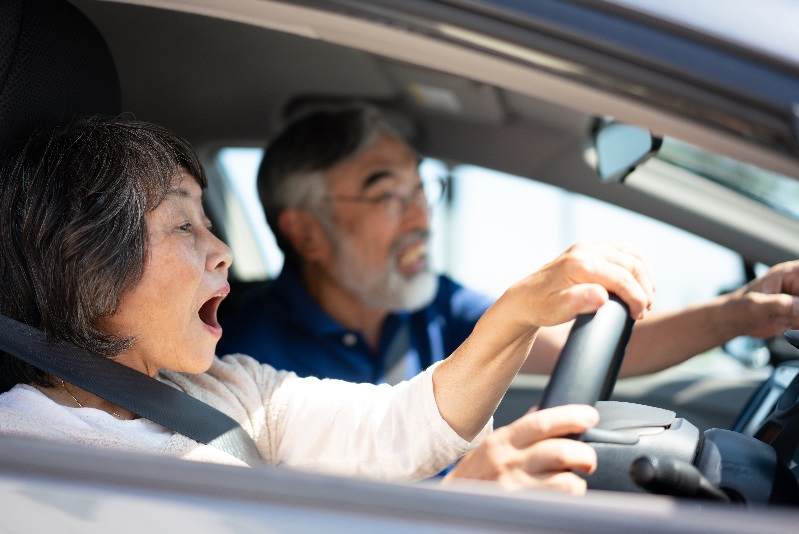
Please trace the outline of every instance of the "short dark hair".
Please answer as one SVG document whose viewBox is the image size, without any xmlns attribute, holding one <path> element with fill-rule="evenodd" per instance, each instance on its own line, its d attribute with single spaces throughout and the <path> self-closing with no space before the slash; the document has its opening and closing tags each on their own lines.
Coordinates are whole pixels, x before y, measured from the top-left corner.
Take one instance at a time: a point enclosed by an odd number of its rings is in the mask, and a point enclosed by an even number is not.
<svg viewBox="0 0 799 534">
<path fill-rule="evenodd" d="M 317 213 L 321 208 L 321 201 L 328 193 L 323 175 L 324 171 L 349 158 L 371 145 L 381 131 L 397 135 L 393 128 L 385 121 L 376 107 L 359 101 L 335 106 L 318 107 L 300 114 L 288 122 L 281 132 L 268 144 L 258 172 L 258 191 L 268 224 L 275 236 L 278 245 L 284 253 L 288 263 L 298 265 L 301 260 L 280 230 L 277 219 L 284 209 L 317 207 Z"/>
<path fill-rule="evenodd" d="M 113 357 L 130 347 L 133 339 L 116 337 L 98 329 L 98 320 L 118 312 L 122 295 L 140 282 L 147 256 L 147 232 L 145 216 L 163 200 L 175 175 L 183 168 L 204 188 L 207 184 L 205 173 L 194 151 L 187 141 L 160 126 L 123 117 L 112 118 L 90 117 L 34 132 L 27 140 L 11 149 L 0 165 L 0 313 L 43 330 L 51 338 L 61 339 L 105 357 Z M 50 377 L 42 371 L 0 351 L 0 391 L 5 391 L 19 383 L 31 383 L 43 386 L 52 385 Z"/>
</svg>

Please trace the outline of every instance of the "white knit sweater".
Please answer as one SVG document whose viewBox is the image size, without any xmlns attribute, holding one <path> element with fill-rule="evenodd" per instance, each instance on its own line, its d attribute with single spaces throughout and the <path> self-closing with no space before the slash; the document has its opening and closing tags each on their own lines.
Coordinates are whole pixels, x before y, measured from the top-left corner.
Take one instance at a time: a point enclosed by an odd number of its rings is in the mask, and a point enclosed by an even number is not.
<svg viewBox="0 0 799 534">
<path fill-rule="evenodd" d="M 232 355 L 216 360 L 207 373 L 194 375 L 163 370 L 158 378 L 230 415 L 252 436 L 265 463 L 328 473 L 391 480 L 413 480 L 432 476 L 480 443 L 486 433 L 491 432 L 491 420 L 471 444 L 460 438 L 439 415 L 433 392 L 432 367 L 411 380 L 394 386 L 350 383 L 341 381 L 305 378 L 261 364 L 248 356 Z M 18 386 L 0 396 L 0 434 L 32 437 L 123 450 L 154 453 L 191 460 L 243 465 L 239 460 L 213 447 L 204 445 L 145 420 L 120 421 L 102 411 L 90 408 L 72 408 L 61 406 L 30 386 Z"/>
</svg>

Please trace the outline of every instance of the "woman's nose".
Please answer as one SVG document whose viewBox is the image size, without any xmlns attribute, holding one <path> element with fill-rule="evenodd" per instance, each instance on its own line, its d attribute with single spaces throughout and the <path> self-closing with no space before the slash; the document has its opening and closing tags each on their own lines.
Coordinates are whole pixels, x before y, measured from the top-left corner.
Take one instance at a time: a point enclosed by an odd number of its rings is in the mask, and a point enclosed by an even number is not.
<svg viewBox="0 0 799 534">
<path fill-rule="evenodd" d="M 229 269 L 232 263 L 232 254 L 230 248 L 220 239 L 215 235 L 211 234 L 211 249 L 208 255 L 208 265 L 210 270 L 225 269 L 225 270 Z"/>
</svg>

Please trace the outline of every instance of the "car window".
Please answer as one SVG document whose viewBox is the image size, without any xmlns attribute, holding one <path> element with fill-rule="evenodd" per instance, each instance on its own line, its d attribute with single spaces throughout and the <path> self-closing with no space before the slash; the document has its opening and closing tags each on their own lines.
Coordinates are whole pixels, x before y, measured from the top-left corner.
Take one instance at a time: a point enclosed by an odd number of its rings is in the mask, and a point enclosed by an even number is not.
<svg viewBox="0 0 799 534">
<path fill-rule="evenodd" d="M 745 283 L 743 265 L 739 254 L 714 243 L 654 219 L 578 194 L 528 179 L 470 165 L 448 168 L 440 161 L 426 158 L 419 169 L 424 177 L 449 175 L 449 192 L 433 214 L 431 248 L 433 267 L 469 287 L 496 298 L 511 284 L 549 261 L 577 241 L 616 241 L 630 243 L 643 252 L 653 269 L 657 284 L 656 309 L 676 309 L 708 299 Z M 250 240 L 235 239 L 229 242 L 234 256 L 234 275 L 246 279 L 276 277 L 282 267 L 283 257 L 263 217 L 255 186 L 257 171 L 263 151 L 259 148 L 227 147 L 216 152 L 217 167 L 249 223 L 245 226 L 252 235 Z M 253 258 L 252 243 L 258 243 L 259 257 L 267 259 L 260 265 L 246 258 Z M 740 350 L 738 355 L 749 357 L 748 363 L 762 365 L 765 361 L 751 358 L 753 350 Z"/>
<path fill-rule="evenodd" d="M 658 285 L 657 306 L 664 309 L 676 308 L 711 298 L 722 291 L 741 284 L 744 280 L 741 259 L 736 253 L 699 237 L 648 217 L 581 195 L 530 180 L 474 166 L 460 166 L 450 169 L 450 191 L 445 200 L 435 211 L 432 226 L 433 265 L 468 286 L 492 296 L 499 296 L 510 284 L 543 265 L 576 241 L 619 241 L 631 243 L 644 253 L 654 269 Z M 217 153 L 225 177 L 251 223 L 250 227 L 268 260 L 261 277 L 275 277 L 282 267 L 283 257 L 263 217 L 254 182 L 263 150 L 255 148 L 224 148 Z M 448 171 L 441 162 L 429 159 L 422 162 L 422 175 L 440 175 Z M 234 242 L 234 257 L 244 256 L 244 250 L 236 250 Z"/>
<path fill-rule="evenodd" d="M 795 179 L 726 157 L 711 153 L 696 146 L 670 138 L 665 138 L 657 158 L 692 172 L 763 204 L 783 214 L 799 220 L 799 182 Z"/>
<path fill-rule="evenodd" d="M 274 236 L 266 223 L 258 197 L 256 185 L 257 174 L 264 149 L 248 147 L 224 147 L 216 153 L 213 167 L 222 170 L 221 174 L 236 210 L 226 205 L 225 227 L 235 226 L 239 232 L 250 233 L 251 240 L 231 240 L 228 234 L 228 243 L 235 259 L 232 268 L 234 274 L 238 279 L 255 280 L 276 277 L 283 265 L 283 255 L 276 243 Z M 241 214 L 246 221 L 246 225 L 237 224 L 232 220 L 235 214 Z M 250 249 L 254 243 L 259 249 L 254 255 Z"/>
<path fill-rule="evenodd" d="M 615 241 L 631 243 L 643 253 L 652 266 L 658 287 L 656 305 L 663 309 L 672 309 L 711 298 L 726 288 L 740 284 L 743 280 L 741 258 L 732 251 L 669 225 L 624 209 L 552 186 L 472 166 L 466 166 L 455 169 L 448 241 L 454 242 L 444 268 L 462 281 L 487 293 L 498 296 L 509 284 L 549 261 L 575 241 Z"/>
<path fill-rule="evenodd" d="M 796 21 L 799 16 L 799 4 L 794 0 L 772 0 L 768 3 L 739 1 L 735 2 L 735 9 L 719 9 L 719 5 L 708 2 L 697 2 L 690 0 L 673 0 L 666 2 L 655 0 L 603 0 L 603 1 L 629 7 L 636 11 L 650 13 L 664 20 L 670 20 L 685 27 L 700 31 L 731 43 L 735 43 L 794 62 L 799 61 L 799 35 L 795 30 Z M 776 12 L 782 13 L 779 17 L 772 16 Z"/>
</svg>

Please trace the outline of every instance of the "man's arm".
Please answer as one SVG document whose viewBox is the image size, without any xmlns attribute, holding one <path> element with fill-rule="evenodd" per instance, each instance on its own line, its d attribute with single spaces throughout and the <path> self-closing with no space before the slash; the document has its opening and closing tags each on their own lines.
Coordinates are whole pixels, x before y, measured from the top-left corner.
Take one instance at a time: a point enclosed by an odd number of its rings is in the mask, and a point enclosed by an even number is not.
<svg viewBox="0 0 799 534">
<path fill-rule="evenodd" d="M 799 264 L 798 260 L 777 265 L 760 277 L 734 292 L 717 297 L 707 302 L 669 313 L 653 311 L 635 325 L 621 372 L 622 376 L 634 376 L 662 370 L 722 344 L 737 336 L 746 335 L 765 338 L 774 336 L 788 329 L 799 328 L 799 296 Z M 571 327 L 571 322 L 557 327 L 542 329 L 528 359 L 522 368 L 522 372 L 548 374 L 552 371 Z"/>
</svg>

